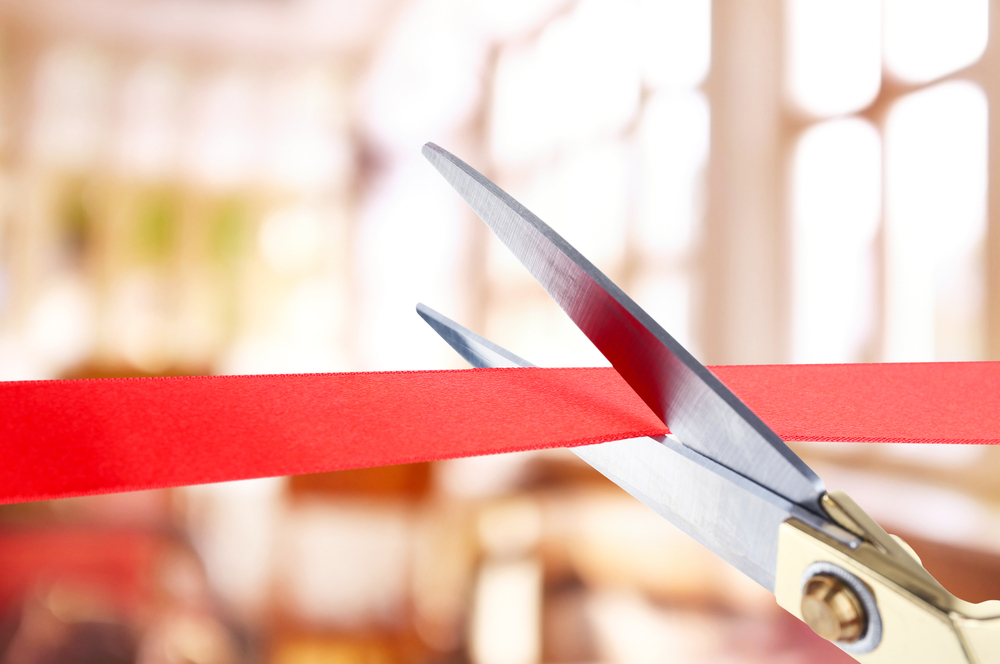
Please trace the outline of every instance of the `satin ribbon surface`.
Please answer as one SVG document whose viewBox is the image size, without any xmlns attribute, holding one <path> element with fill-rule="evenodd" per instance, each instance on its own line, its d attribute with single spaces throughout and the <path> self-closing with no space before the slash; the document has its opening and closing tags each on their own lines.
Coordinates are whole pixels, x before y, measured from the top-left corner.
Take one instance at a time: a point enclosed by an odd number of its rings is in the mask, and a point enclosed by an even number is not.
<svg viewBox="0 0 1000 664">
<path fill-rule="evenodd" d="M 666 427 L 611 368 L 519 369 L 7 382 L 0 384 L 0 504 L 82 495 L 417 462 L 514 451 L 571 446 L 666 433 Z M 997 444 L 1000 440 L 1000 363 L 975 363 L 724 366 L 710 369 L 785 440 Z"/>
</svg>

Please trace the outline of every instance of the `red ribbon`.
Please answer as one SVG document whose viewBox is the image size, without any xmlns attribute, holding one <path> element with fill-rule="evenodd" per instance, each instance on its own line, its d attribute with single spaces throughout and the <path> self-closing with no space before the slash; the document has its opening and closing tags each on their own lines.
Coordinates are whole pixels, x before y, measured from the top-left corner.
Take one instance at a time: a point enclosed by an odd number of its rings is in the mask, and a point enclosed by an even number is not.
<svg viewBox="0 0 1000 664">
<path fill-rule="evenodd" d="M 416 462 L 522 450 L 572 446 L 667 432 L 664 426 L 612 369 L 530 369 L 485 370 L 13 382 L 0 384 L 0 503 Z M 784 439 L 996 444 L 1000 439 L 1000 362 L 913 364 L 732 366 L 711 369 Z"/>
</svg>

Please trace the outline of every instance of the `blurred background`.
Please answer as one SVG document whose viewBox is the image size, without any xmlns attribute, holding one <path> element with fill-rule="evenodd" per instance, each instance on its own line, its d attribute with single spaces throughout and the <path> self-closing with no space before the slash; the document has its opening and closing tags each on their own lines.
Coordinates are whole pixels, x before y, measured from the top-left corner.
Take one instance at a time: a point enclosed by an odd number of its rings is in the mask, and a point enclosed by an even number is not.
<svg viewBox="0 0 1000 664">
<path fill-rule="evenodd" d="M 1000 360 L 1000 207 L 990 192 L 1000 190 L 1000 46 L 989 23 L 998 13 L 988 0 L 515 0 L 475 0 L 0 0 L 0 380 L 455 368 L 463 364 L 412 312 L 421 300 L 542 366 L 599 365 L 603 360 L 419 154 L 424 141 L 435 141 L 485 173 L 562 233 L 706 363 Z M 851 661 L 773 605 L 773 598 L 562 450 L 0 507 L 0 662 L 350 664 L 498 664 Z M 1000 450 L 976 447 L 801 443 L 794 447 L 832 487 L 846 489 L 889 529 L 906 537 L 945 586 L 969 601 L 1000 597 Z"/>
</svg>

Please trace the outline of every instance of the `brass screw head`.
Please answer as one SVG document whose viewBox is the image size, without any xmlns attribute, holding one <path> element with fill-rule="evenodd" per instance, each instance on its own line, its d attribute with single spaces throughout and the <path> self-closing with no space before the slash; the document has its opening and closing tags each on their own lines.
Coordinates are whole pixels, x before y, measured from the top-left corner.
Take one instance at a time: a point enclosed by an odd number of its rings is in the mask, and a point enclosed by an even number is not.
<svg viewBox="0 0 1000 664">
<path fill-rule="evenodd" d="M 825 639 L 845 643 L 854 643 L 863 636 L 867 626 L 867 617 L 861 603 L 853 590 L 839 578 L 826 574 L 818 574 L 810 579 L 804 587 L 801 605 L 801 611 L 804 621 L 819 635 Z"/>
</svg>

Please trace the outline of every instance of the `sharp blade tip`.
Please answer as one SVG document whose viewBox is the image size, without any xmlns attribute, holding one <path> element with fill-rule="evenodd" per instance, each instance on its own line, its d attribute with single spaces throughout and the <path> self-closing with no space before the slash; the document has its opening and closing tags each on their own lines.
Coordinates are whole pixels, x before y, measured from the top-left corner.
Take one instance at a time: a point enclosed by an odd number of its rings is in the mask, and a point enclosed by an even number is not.
<svg viewBox="0 0 1000 664">
<path fill-rule="evenodd" d="M 446 152 L 436 144 L 432 142 L 427 142 L 422 147 L 421 152 L 425 158 L 432 159 L 436 155 L 446 154 Z"/>
<path fill-rule="evenodd" d="M 416 306 L 416 313 L 422 318 L 426 321 L 428 321 L 433 318 L 436 313 L 433 309 L 421 302 L 418 302 Z"/>
</svg>

